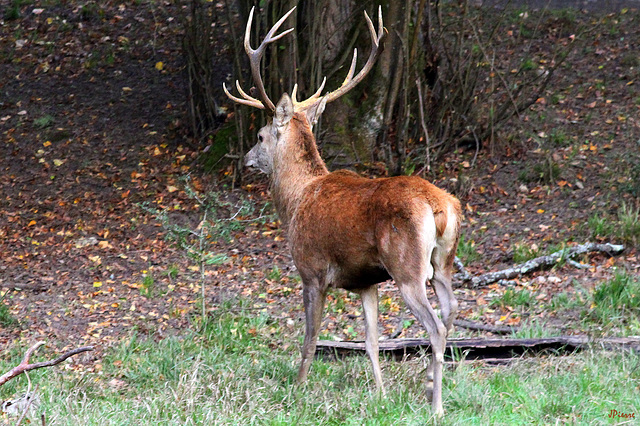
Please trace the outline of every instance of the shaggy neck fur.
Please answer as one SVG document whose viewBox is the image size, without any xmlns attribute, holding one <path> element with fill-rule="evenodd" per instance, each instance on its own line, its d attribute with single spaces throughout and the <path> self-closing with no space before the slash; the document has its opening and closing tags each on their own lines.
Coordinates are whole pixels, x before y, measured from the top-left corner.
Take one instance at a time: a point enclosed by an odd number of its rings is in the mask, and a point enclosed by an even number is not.
<svg viewBox="0 0 640 426">
<path fill-rule="evenodd" d="M 302 198 L 304 190 L 315 178 L 329 174 L 324 162 L 320 157 L 311 128 L 306 118 L 303 114 L 296 113 L 279 137 L 277 148 L 274 160 L 274 169 L 271 188 L 275 206 L 281 221 L 287 227 L 297 208 Z"/>
</svg>

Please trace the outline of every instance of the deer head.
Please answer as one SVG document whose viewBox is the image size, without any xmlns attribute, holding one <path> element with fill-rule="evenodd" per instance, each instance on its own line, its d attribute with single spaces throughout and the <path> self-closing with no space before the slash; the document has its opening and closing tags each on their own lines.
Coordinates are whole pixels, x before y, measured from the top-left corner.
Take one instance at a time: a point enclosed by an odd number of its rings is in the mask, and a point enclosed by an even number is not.
<svg viewBox="0 0 640 426">
<path fill-rule="evenodd" d="M 259 142 L 245 155 L 245 165 L 249 167 L 256 167 L 262 172 L 268 175 L 272 175 L 274 168 L 274 162 L 278 154 L 278 147 L 281 151 L 296 147 L 286 147 L 286 140 L 295 140 L 295 138 L 283 138 L 289 127 L 288 127 L 296 113 L 294 107 L 293 101 L 289 95 L 285 93 L 276 106 L 274 114 L 269 124 L 260 129 L 257 137 Z M 323 96 L 320 101 L 311 106 L 302 113 L 298 112 L 298 126 L 302 127 L 303 132 L 310 134 L 312 126 L 316 123 L 318 118 L 324 110 L 326 104 L 326 100 Z"/>
<path fill-rule="evenodd" d="M 265 110 L 270 117 L 269 123 L 258 132 L 258 143 L 245 157 L 245 165 L 256 167 L 264 173 L 271 175 L 274 170 L 274 164 L 279 148 L 284 148 L 281 143 L 294 116 L 298 118 L 297 122 L 309 131 L 315 125 L 325 108 L 326 104 L 332 102 L 350 91 L 368 74 L 376 60 L 382 51 L 387 32 L 383 25 L 381 6 L 378 12 L 378 30 L 376 31 L 370 18 L 365 11 L 366 21 L 371 34 L 372 48 L 367 61 L 358 74 L 354 76 L 357 58 L 357 49 L 355 49 L 351 65 L 345 79 L 339 88 L 322 96 L 326 81 L 326 77 L 316 92 L 306 100 L 297 101 L 297 83 L 293 88 L 291 95 L 283 94 L 278 104 L 274 105 L 266 93 L 260 71 L 260 62 L 268 44 L 275 42 L 291 32 L 293 28 L 286 30 L 279 34 L 275 35 L 280 27 L 296 8 L 294 7 L 275 23 L 257 49 L 253 49 L 250 45 L 250 36 L 254 12 L 254 8 L 251 9 L 244 37 L 244 48 L 250 60 L 252 75 L 258 94 L 259 99 L 248 95 L 241 87 L 237 80 L 236 85 L 240 98 L 231 94 L 223 83 L 223 88 L 227 96 L 232 100 L 238 103 Z"/>
</svg>

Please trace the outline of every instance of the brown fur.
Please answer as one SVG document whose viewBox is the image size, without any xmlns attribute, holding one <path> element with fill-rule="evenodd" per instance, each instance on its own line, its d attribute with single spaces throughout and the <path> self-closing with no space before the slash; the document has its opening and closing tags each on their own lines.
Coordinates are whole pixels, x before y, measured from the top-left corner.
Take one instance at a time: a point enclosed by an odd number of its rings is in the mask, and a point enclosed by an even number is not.
<svg viewBox="0 0 640 426">
<path fill-rule="evenodd" d="M 344 170 L 329 173 L 318 152 L 311 128 L 304 114 L 296 112 L 289 121 L 280 117 L 281 125 L 266 128 L 276 138 L 272 176 L 272 193 L 279 217 L 287 228 L 293 259 L 302 278 L 306 321 L 306 329 L 298 380 L 305 381 L 315 349 L 325 296 L 329 285 L 358 292 L 362 295 L 366 317 L 367 351 L 371 359 L 377 386 L 383 388 L 377 352 L 377 292 L 375 285 L 392 277 L 396 282 L 405 301 L 430 334 L 434 356 L 429 372 L 433 385 L 433 406 L 438 415 L 442 415 L 442 362 L 447 332 L 458 309 L 451 287 L 452 266 L 458 241 L 461 213 L 460 202 L 445 191 L 418 177 L 364 178 L 353 172 Z M 426 297 L 425 280 L 431 280 L 441 304 L 443 320 L 439 319 Z"/>
<path fill-rule="evenodd" d="M 379 253 L 391 233 L 417 240 L 426 213 L 425 206 L 429 206 L 433 213 L 437 237 L 442 238 L 448 224 L 449 208 L 454 213 L 456 232 L 460 222 L 460 205 L 457 199 L 445 191 L 418 177 L 399 177 L 372 179 L 364 178 L 353 172 L 344 170 L 329 173 L 317 150 L 310 127 L 303 114 L 296 114 L 282 138 L 288 142 L 275 164 L 272 190 L 275 204 L 281 219 L 287 227 L 295 262 L 304 269 L 326 270 L 330 264 L 343 268 L 328 285 L 349 288 L 357 288 L 377 283 L 376 278 L 387 279 L 389 275 L 380 271 L 383 267 Z M 405 250 L 416 250 L 409 243 Z M 362 278 L 364 282 L 353 282 L 357 278 Z"/>
</svg>

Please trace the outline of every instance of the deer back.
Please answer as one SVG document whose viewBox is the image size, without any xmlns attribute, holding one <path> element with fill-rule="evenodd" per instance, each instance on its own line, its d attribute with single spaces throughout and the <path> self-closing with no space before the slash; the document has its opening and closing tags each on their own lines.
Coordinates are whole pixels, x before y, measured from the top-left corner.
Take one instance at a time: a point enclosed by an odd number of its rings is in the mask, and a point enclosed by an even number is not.
<svg viewBox="0 0 640 426">
<path fill-rule="evenodd" d="M 389 251 L 415 251 L 426 220 L 433 220 L 437 238 L 444 240 L 456 235 L 460 220 L 460 204 L 453 196 L 418 177 L 400 177 L 373 179 L 364 178 L 350 171 L 341 170 L 315 179 L 305 189 L 301 200 L 290 224 L 289 235 L 294 260 L 299 269 L 313 271 L 329 271 L 328 281 L 337 286 L 349 288 L 365 286 L 388 279 L 383 254 Z"/>
</svg>

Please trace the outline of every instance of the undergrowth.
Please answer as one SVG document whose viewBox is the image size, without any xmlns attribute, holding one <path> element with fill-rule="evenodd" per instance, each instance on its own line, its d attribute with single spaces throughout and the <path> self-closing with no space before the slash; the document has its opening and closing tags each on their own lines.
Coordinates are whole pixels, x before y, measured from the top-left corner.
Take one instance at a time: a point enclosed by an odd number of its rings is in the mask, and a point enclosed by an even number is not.
<svg viewBox="0 0 640 426">
<path fill-rule="evenodd" d="M 17 319 L 11 314 L 9 306 L 3 301 L 6 299 L 8 293 L 3 294 L 5 295 L 0 296 L 0 327 L 5 328 L 15 327 L 18 323 Z"/>
<path fill-rule="evenodd" d="M 210 425 L 293 424 L 301 425 L 432 424 L 431 409 L 425 395 L 424 356 L 395 361 L 383 357 L 382 364 L 387 393 L 386 398 L 376 392 L 369 362 L 364 355 L 335 360 L 315 359 L 307 384 L 295 386 L 301 332 L 293 333 L 279 319 L 252 309 L 248 302 L 236 300 L 217 308 L 197 330 L 187 331 L 160 341 L 133 333 L 96 362 L 94 372 L 56 367 L 32 372 L 31 381 L 39 386 L 42 401 L 38 411 L 44 413 L 48 424 L 67 425 Z M 623 352 L 607 353 L 588 351 L 565 357 L 522 358 L 504 366 L 491 367 L 478 362 L 459 362 L 447 365 L 444 377 L 445 425 L 607 423 L 609 411 L 631 412 L 637 409 L 640 398 L 640 355 Z M 21 376 L 0 389 L 0 398 L 6 399 L 26 390 L 26 380 Z M 0 370 L 5 371 L 19 362 L 22 353 L 16 344 L 3 353 Z"/>
<path fill-rule="evenodd" d="M 599 284 L 594 290 L 591 305 L 583 312 L 586 320 L 595 322 L 602 325 L 607 329 L 615 328 L 619 332 L 627 329 L 631 332 L 640 333 L 640 278 L 625 271 L 615 272 L 615 274 L 613 278 Z"/>
<path fill-rule="evenodd" d="M 614 238 L 625 243 L 635 245 L 640 244 L 640 209 L 624 203 L 618 210 L 615 216 L 603 214 L 595 214 L 589 217 L 587 224 L 592 237 L 599 239 L 607 239 Z"/>
</svg>

